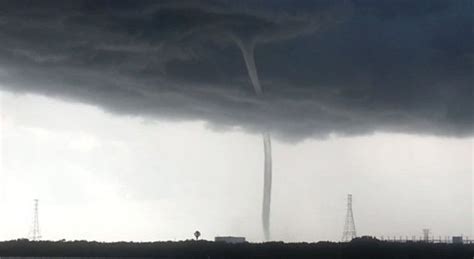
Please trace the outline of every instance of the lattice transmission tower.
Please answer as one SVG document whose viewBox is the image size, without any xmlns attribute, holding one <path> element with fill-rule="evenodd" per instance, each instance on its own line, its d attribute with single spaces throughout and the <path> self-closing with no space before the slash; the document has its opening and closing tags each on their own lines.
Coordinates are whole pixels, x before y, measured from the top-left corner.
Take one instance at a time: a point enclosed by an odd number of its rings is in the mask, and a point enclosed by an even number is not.
<svg viewBox="0 0 474 259">
<path fill-rule="evenodd" d="M 34 213 L 32 226 L 30 232 L 30 236 L 29 234 L 30 240 L 31 240 L 35 241 L 40 239 L 41 237 L 39 223 L 39 212 L 38 214 L 39 206 L 39 201 L 40 200 L 36 199 L 34 201 Z"/>
<path fill-rule="evenodd" d="M 347 210 L 342 239 L 343 242 L 348 242 L 355 238 L 357 236 L 356 231 L 353 214 L 352 207 L 352 195 L 348 193 L 347 202 Z"/>
</svg>

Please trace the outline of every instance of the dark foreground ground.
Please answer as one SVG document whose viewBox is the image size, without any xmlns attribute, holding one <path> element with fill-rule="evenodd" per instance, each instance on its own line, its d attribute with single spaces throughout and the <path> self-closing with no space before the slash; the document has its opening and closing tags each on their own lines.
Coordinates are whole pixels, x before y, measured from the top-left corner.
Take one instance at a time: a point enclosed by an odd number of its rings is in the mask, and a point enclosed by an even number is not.
<svg viewBox="0 0 474 259">
<path fill-rule="evenodd" d="M 370 240 L 358 239 L 348 243 L 333 243 L 329 242 L 309 243 L 283 243 L 279 242 L 261 243 L 228 244 L 204 241 L 160 242 L 137 243 L 127 242 L 105 243 L 81 241 L 56 242 L 48 241 L 31 242 L 26 240 L 21 240 L 0 242 L 0 258 L 15 256 L 16 257 L 120 257 L 147 258 L 160 258 L 175 259 L 179 258 L 212 259 L 249 258 L 311 258 L 332 259 L 359 258 L 382 259 L 386 258 L 401 259 L 413 259 L 417 258 L 435 259 L 439 258 L 474 259 L 474 244 L 457 245 L 453 244 L 437 244 L 417 242 L 399 243 L 382 242 L 377 240 Z"/>
</svg>

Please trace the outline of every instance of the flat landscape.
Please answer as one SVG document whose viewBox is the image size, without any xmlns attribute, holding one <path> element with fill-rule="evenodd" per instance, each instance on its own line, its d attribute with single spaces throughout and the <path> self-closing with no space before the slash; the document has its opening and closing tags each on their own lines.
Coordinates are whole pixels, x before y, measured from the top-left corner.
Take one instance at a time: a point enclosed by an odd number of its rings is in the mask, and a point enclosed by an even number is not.
<svg viewBox="0 0 474 259">
<path fill-rule="evenodd" d="M 398 243 L 373 240 L 356 239 L 351 242 L 345 243 L 322 242 L 314 243 L 288 243 L 278 242 L 256 243 L 229 244 L 217 242 L 205 241 L 153 242 L 140 243 L 130 242 L 120 242 L 108 243 L 81 241 L 63 241 L 65 242 L 19 240 L 0 242 L 0 258 L 12 257 L 45 258 L 58 257 L 91 258 L 192 258 L 293 258 L 320 258 L 329 259 L 336 258 L 340 259 L 349 258 L 375 258 L 379 259 L 388 258 L 402 259 L 407 258 L 425 258 L 433 259 L 440 258 L 471 259 L 474 255 L 474 244 L 440 244 L 417 242 Z"/>
</svg>

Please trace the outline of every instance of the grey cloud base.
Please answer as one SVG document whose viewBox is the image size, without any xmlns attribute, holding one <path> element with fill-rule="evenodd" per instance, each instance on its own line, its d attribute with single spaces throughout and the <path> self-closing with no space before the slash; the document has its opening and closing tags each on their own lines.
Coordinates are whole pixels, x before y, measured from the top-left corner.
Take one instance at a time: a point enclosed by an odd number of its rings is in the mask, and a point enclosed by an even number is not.
<svg viewBox="0 0 474 259">
<path fill-rule="evenodd" d="M 238 127 L 251 132 L 269 132 L 280 139 L 299 140 L 310 137 L 323 137 L 330 133 L 345 134 L 364 134 L 376 131 L 402 132 L 456 136 L 471 136 L 474 128 L 472 106 L 474 47 L 472 4 L 468 1 L 395 1 L 389 2 L 360 0 L 336 4 L 331 1 L 208 1 L 204 2 L 148 1 L 43 1 L 36 3 L 25 1 L 1 1 L 0 9 L 0 85 L 4 90 L 27 93 L 37 93 L 69 100 L 93 104 L 115 113 L 173 120 L 204 120 L 218 128 Z M 253 48 L 261 86 L 265 93 L 264 97 L 255 95 L 240 48 L 236 40 Z"/>
</svg>

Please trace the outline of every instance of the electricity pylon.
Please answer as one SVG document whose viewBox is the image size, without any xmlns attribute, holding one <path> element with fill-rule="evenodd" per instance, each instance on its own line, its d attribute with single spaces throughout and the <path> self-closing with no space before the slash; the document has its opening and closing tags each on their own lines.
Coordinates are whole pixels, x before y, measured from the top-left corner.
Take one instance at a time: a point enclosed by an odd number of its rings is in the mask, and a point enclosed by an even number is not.
<svg viewBox="0 0 474 259">
<path fill-rule="evenodd" d="M 357 236 L 356 231 L 353 214 L 352 207 L 352 195 L 348 193 L 347 204 L 347 210 L 342 239 L 343 242 L 348 242 L 355 238 Z"/>
<path fill-rule="evenodd" d="M 34 214 L 32 227 L 30 231 L 30 240 L 36 241 L 40 239 L 41 237 L 39 224 L 38 205 L 39 201 L 40 200 L 36 199 L 34 201 Z"/>
</svg>

